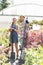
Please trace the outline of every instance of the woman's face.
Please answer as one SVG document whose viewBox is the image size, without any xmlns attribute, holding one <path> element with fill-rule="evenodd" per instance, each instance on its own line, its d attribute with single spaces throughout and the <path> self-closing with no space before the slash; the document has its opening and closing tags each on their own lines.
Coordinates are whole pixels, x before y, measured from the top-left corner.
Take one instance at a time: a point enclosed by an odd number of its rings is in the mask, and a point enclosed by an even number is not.
<svg viewBox="0 0 43 65">
<path fill-rule="evenodd" d="M 18 23 L 17 22 L 17 19 L 15 17 L 13 20 L 14 24 Z"/>
</svg>

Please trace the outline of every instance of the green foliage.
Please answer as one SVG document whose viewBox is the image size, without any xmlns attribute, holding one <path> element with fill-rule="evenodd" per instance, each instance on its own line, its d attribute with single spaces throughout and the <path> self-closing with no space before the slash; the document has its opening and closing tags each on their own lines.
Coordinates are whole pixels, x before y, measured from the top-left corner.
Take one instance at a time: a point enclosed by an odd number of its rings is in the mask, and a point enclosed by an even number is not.
<svg viewBox="0 0 43 65">
<path fill-rule="evenodd" d="M 39 24 L 43 25 L 43 21 L 42 19 L 39 23 Z"/>
<path fill-rule="evenodd" d="M 33 24 L 38 24 L 38 21 L 37 20 L 33 20 L 32 23 Z"/>
<path fill-rule="evenodd" d="M 7 47 L 7 45 L 8 47 L 10 42 L 9 41 L 9 34 L 8 36 L 6 35 L 7 29 L 6 29 L 1 30 L 0 28 L 0 45 L 5 44 L 3 45 Z"/>
<path fill-rule="evenodd" d="M 34 20 L 31 22 L 30 21 L 30 25 L 34 24 L 43 25 L 43 20 L 40 21 Z"/>
<path fill-rule="evenodd" d="M 11 4 L 6 1 L 8 0 L 0 0 L 0 10 L 4 9 L 5 8 L 9 6 L 7 5 Z"/>
<path fill-rule="evenodd" d="M 7 57 L 9 56 L 4 53 L 2 54 L 0 54 L 0 65 L 12 65 L 10 63 L 6 63 L 6 61 L 9 59 Z"/>
<path fill-rule="evenodd" d="M 25 49 L 26 54 L 25 57 L 25 64 L 23 65 L 43 65 L 43 46 L 42 48 L 39 44 L 39 47 L 37 49 L 33 48 L 33 47 L 28 50 Z"/>
<path fill-rule="evenodd" d="M 9 45 L 9 36 L 6 36 L 7 29 L 0 29 L 0 45 L 4 44 L 5 47 L 8 47 Z M 12 65 L 10 63 L 6 63 L 7 59 L 8 61 L 8 56 L 9 55 L 5 54 L 4 50 L 6 49 L 2 49 L 2 52 L 0 49 L 0 65 Z"/>
</svg>

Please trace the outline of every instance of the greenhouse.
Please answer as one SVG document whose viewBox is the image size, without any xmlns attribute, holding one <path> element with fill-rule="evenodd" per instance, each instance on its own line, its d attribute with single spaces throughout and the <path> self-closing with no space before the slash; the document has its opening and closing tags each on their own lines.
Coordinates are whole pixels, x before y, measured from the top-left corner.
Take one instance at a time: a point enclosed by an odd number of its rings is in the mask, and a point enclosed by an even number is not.
<svg viewBox="0 0 43 65">
<path fill-rule="evenodd" d="M 0 0 L 0 65 L 43 65 L 43 1 L 41 0 L 29 0 L 31 1 L 27 0 Z"/>
</svg>

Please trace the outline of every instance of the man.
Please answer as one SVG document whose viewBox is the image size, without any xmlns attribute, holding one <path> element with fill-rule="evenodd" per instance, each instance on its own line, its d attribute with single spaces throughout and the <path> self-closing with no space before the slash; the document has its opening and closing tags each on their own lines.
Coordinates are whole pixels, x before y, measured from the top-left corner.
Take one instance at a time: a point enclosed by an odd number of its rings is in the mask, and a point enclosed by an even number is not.
<svg viewBox="0 0 43 65">
<path fill-rule="evenodd" d="M 21 23 L 20 28 L 21 35 L 20 33 L 21 40 L 21 44 L 24 45 L 24 41 L 25 31 L 25 24 L 26 26 L 25 16 L 20 16 Z"/>
<path fill-rule="evenodd" d="M 25 16 L 20 16 L 21 24 L 20 26 L 21 36 L 22 41 L 21 41 L 24 47 L 26 44 L 26 30 L 28 29 L 27 25 L 29 24 L 27 17 L 25 21 Z"/>
<path fill-rule="evenodd" d="M 20 16 L 20 21 L 21 21 L 20 25 L 19 29 L 20 27 L 20 41 L 21 39 L 20 44 L 21 44 L 20 47 L 21 52 L 20 57 L 20 59 L 24 60 L 23 59 L 24 55 L 24 51 L 23 50 L 24 46 L 25 42 L 24 44 L 25 40 L 24 38 L 25 34 L 24 35 L 25 31 L 25 24 L 26 24 L 25 20 L 25 16 Z"/>
</svg>

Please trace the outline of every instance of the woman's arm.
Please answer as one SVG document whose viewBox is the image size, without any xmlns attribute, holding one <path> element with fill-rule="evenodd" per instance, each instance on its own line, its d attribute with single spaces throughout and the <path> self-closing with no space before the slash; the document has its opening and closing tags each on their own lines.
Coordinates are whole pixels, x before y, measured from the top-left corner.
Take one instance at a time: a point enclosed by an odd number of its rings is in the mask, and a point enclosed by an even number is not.
<svg viewBox="0 0 43 65">
<path fill-rule="evenodd" d="M 13 28 L 10 28 L 6 31 L 8 32 L 10 32 L 15 29 Z"/>
<path fill-rule="evenodd" d="M 9 28 L 6 33 L 7 34 L 12 31 L 12 28 Z"/>
<path fill-rule="evenodd" d="M 19 35 L 20 33 L 18 26 L 17 27 L 16 29 L 12 28 L 8 28 L 10 29 L 6 32 L 11 32 L 13 30 L 17 32 Z"/>
<path fill-rule="evenodd" d="M 18 34 L 18 25 L 16 29 L 13 30 L 16 31 Z"/>
<path fill-rule="evenodd" d="M 13 29 L 14 31 L 14 28 L 10 28 L 9 31 L 10 33 Z"/>
<path fill-rule="evenodd" d="M 20 33 L 20 31 L 18 25 L 16 29 L 14 29 L 19 35 Z"/>
</svg>

